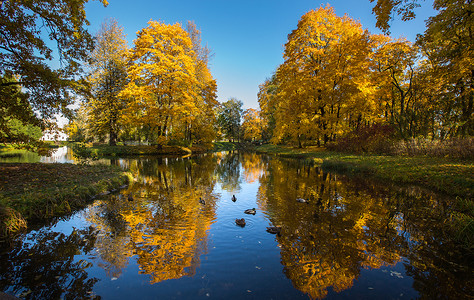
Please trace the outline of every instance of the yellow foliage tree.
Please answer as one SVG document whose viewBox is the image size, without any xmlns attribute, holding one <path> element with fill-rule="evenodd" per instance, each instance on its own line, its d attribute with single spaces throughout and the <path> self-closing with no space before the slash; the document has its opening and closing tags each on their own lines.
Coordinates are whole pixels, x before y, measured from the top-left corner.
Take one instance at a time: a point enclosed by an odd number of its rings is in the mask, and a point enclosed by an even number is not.
<svg viewBox="0 0 474 300">
<path fill-rule="evenodd" d="M 155 21 L 150 21 L 147 27 L 138 32 L 138 37 L 134 42 L 134 46 L 129 53 L 129 60 L 128 77 L 130 81 L 121 94 L 131 100 L 124 118 L 125 122 L 138 126 L 147 126 L 155 135 L 155 142 L 160 145 L 164 144 L 167 140 L 168 132 L 172 130 L 175 121 L 191 123 L 194 119 L 197 108 L 195 99 L 197 87 L 199 83 L 196 78 L 196 74 L 193 44 L 188 34 L 179 24 L 169 25 Z"/>
<path fill-rule="evenodd" d="M 275 113 L 276 127 L 274 141 L 278 141 L 286 138 L 298 143 L 301 148 L 303 141 L 323 138 L 325 142 L 335 139 L 336 135 L 342 134 L 350 123 L 351 119 L 374 113 L 370 101 L 365 100 L 370 97 L 374 90 L 370 80 L 369 66 L 371 49 L 374 45 L 368 32 L 363 30 L 361 25 L 347 16 L 338 17 L 331 6 L 326 6 L 306 13 L 299 22 L 297 29 L 292 32 L 285 47 L 284 62 L 278 69 L 276 75 L 279 83 L 278 90 L 278 105 Z"/>
<path fill-rule="evenodd" d="M 120 117 L 126 106 L 125 100 L 119 95 L 126 83 L 127 72 L 126 71 L 126 60 L 125 56 L 128 50 L 127 43 L 123 30 L 113 18 L 103 23 L 96 37 L 96 44 L 94 49 L 90 55 L 91 63 L 90 65 L 91 71 L 89 78 L 92 90 L 92 96 L 85 102 L 88 109 L 88 125 L 92 133 L 96 136 L 100 136 L 109 135 L 109 145 L 115 145 L 120 128 Z"/>
<path fill-rule="evenodd" d="M 244 111 L 243 115 L 243 119 L 242 128 L 245 141 L 246 140 L 254 141 L 256 140 L 260 140 L 262 136 L 263 122 L 260 116 L 260 112 L 251 108 Z"/>
</svg>

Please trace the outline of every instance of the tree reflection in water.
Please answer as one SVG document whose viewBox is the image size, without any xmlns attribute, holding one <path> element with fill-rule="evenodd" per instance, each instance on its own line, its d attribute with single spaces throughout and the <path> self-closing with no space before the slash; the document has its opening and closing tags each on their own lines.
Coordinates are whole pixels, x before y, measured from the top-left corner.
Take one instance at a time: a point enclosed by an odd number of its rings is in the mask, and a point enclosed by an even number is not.
<svg viewBox="0 0 474 300">
<path fill-rule="evenodd" d="M 406 265 L 406 272 L 415 279 L 414 286 L 422 297 L 430 298 L 439 295 L 457 298 L 464 298 L 472 294 L 473 279 L 468 267 L 456 269 L 455 264 L 467 266 L 470 258 L 461 252 L 443 230 L 442 223 L 448 219 L 446 212 L 447 201 L 437 200 L 428 194 L 423 194 L 415 189 L 399 189 L 360 179 L 349 179 L 342 176 L 328 174 L 307 162 L 295 160 L 283 160 L 273 159 L 268 163 L 266 175 L 261 178 L 258 199 L 259 208 L 268 211 L 270 222 L 283 228 L 277 239 L 281 248 L 281 259 L 285 273 L 298 289 L 317 299 L 326 297 L 331 289 L 338 292 L 351 288 L 363 269 L 373 269 L 397 264 L 404 256 L 411 262 Z M 308 205 L 296 202 L 297 196 L 309 200 Z"/>
<path fill-rule="evenodd" d="M 90 254 L 94 249 L 96 231 L 91 227 L 80 230 L 75 229 L 69 234 L 60 233 L 53 230 L 49 227 L 45 227 L 30 235 L 27 240 L 15 242 L 0 255 L 0 290 L 6 291 L 11 294 L 15 294 L 30 299 L 56 299 L 63 298 L 67 299 L 94 298 L 92 291 L 94 285 L 99 279 L 89 276 L 87 269 L 93 264 L 83 259 L 75 259 L 77 254 Z"/>
<path fill-rule="evenodd" d="M 217 161 L 211 156 L 206 156 L 200 159 L 199 166 L 192 160 L 179 158 L 173 159 L 156 159 L 131 161 L 130 169 L 134 171 L 136 181 L 127 192 L 133 195 L 133 201 L 124 201 L 123 194 L 104 201 L 96 201 L 85 218 L 104 234 L 95 244 L 104 263 L 102 267 L 108 271 L 110 276 L 118 277 L 130 257 L 136 255 L 142 274 L 151 274 L 151 283 L 188 276 L 193 276 L 200 263 L 200 256 L 207 251 L 207 232 L 215 217 L 215 208 L 216 196 L 212 193 L 215 183 L 213 176 Z M 202 206 L 199 202 L 199 198 L 205 199 L 206 205 Z"/>
<path fill-rule="evenodd" d="M 243 215 L 243 206 L 258 207 L 257 215 L 248 217 L 250 225 L 238 231 L 239 244 L 246 238 L 245 250 L 260 254 L 260 241 L 270 243 L 265 249 L 271 250 L 276 239 L 280 248 L 280 257 L 269 256 L 250 257 L 238 248 L 239 255 L 229 266 L 238 266 L 227 279 L 215 278 L 214 291 L 236 288 L 231 292 L 239 292 L 240 284 L 249 284 L 253 296 L 273 288 L 276 295 L 301 295 L 292 288 L 267 285 L 269 276 L 286 283 L 288 278 L 296 289 L 315 299 L 333 295 L 353 297 L 366 271 L 377 276 L 383 276 L 382 270 L 398 270 L 411 277 L 409 285 L 392 280 L 379 284 L 378 289 L 395 284 L 395 292 L 402 287 L 420 298 L 468 298 L 473 295 L 473 257 L 454 244 L 442 226 L 449 218 L 450 201 L 414 188 L 401 188 L 358 178 L 351 178 L 327 173 L 305 160 L 271 158 L 251 153 L 231 152 L 188 158 L 147 158 L 110 161 L 131 169 L 135 179 L 128 189 L 97 200 L 86 209 L 73 217 L 82 227 L 77 230 L 75 221 L 61 223 L 62 232 L 55 226 L 44 227 L 7 247 L 0 247 L 0 289 L 9 293 L 32 299 L 95 298 L 94 291 L 100 290 L 107 296 L 113 287 L 98 281 L 115 282 L 128 270 L 139 285 L 147 281 L 154 284 L 147 295 L 152 297 L 162 281 L 190 277 L 188 284 L 199 282 L 198 274 L 203 254 L 207 254 L 211 231 L 224 240 L 235 233 L 234 219 Z M 209 270 L 220 266 L 216 261 L 227 263 L 229 253 L 235 253 L 235 238 L 214 242 L 221 247 L 212 252 L 214 264 L 204 266 L 210 276 L 229 270 Z M 260 264 L 277 271 L 283 265 L 283 274 L 269 274 L 251 265 L 256 258 Z M 238 201 L 234 202 L 217 194 L 218 190 L 230 194 L 239 192 Z M 270 225 L 282 227 L 279 235 L 270 235 L 264 230 Z M 245 190 L 250 184 L 257 190 L 256 202 Z M 231 227 L 225 222 L 210 229 L 219 218 L 230 219 Z M 145 277 L 136 279 L 139 275 L 132 269 L 136 265 Z M 309 203 L 298 203 L 297 198 L 309 199 Z M 223 214 L 217 216 L 217 206 Z M 198 202 L 201 197 L 206 204 Z M 257 246 L 252 246 L 253 237 Z M 184 292 L 187 286 L 180 286 Z"/>
</svg>

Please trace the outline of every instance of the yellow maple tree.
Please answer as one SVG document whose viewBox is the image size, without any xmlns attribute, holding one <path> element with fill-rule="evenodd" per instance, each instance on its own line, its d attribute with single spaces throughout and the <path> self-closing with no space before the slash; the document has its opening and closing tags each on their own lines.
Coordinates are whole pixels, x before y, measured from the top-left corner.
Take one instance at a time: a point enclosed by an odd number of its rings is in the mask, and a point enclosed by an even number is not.
<svg viewBox="0 0 474 300">
<path fill-rule="evenodd" d="M 193 44 L 188 34 L 179 24 L 169 25 L 155 21 L 150 21 L 147 27 L 138 32 L 137 38 L 134 42 L 134 46 L 129 53 L 129 60 L 128 77 L 130 81 L 125 88 L 121 95 L 130 99 L 129 107 L 124 115 L 124 121 L 137 126 L 147 126 L 155 135 L 155 142 L 160 145 L 164 144 L 167 140 L 167 134 L 172 128 L 173 124 L 176 120 L 191 123 L 193 119 L 193 112 L 197 109 L 195 101 L 197 82 L 194 58 Z"/>
</svg>

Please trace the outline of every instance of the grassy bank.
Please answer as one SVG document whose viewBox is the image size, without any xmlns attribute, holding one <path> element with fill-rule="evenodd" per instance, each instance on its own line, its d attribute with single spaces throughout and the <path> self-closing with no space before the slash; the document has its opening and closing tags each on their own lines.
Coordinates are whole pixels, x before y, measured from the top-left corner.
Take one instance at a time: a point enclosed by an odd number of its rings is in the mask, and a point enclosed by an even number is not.
<svg viewBox="0 0 474 300">
<path fill-rule="evenodd" d="M 362 173 L 384 180 L 388 180 L 403 184 L 413 184 L 426 187 L 443 193 L 464 198 L 473 198 L 474 176 L 474 163 L 471 161 L 435 157 L 417 156 L 413 157 L 395 156 L 369 155 L 357 155 L 334 152 L 324 150 L 324 148 L 310 147 L 302 149 L 271 145 L 264 145 L 256 148 L 257 152 L 279 155 L 278 156 L 310 159 L 321 165 L 324 169 L 353 174 Z"/>
<path fill-rule="evenodd" d="M 456 201 L 451 209 L 450 219 L 445 223 L 455 238 L 472 250 L 474 239 L 474 203 L 473 198 L 474 176 L 474 165 L 472 160 L 467 160 L 421 156 L 411 156 L 356 155 L 327 151 L 323 148 L 311 147 L 301 149 L 282 146 L 264 145 L 256 148 L 256 152 L 271 154 L 286 157 L 307 159 L 312 160 L 326 170 L 349 174 L 363 174 L 382 180 L 386 180 L 401 184 L 406 184 L 422 186 L 432 190 L 456 197 Z"/>
<path fill-rule="evenodd" d="M 118 168 L 114 167 L 99 165 L 46 164 L 36 163 L 0 163 L 0 236 L 9 234 L 26 228 L 27 224 L 37 221 L 65 215 L 77 209 L 83 208 L 94 196 L 121 187 L 129 182 L 130 174 Z"/>
</svg>

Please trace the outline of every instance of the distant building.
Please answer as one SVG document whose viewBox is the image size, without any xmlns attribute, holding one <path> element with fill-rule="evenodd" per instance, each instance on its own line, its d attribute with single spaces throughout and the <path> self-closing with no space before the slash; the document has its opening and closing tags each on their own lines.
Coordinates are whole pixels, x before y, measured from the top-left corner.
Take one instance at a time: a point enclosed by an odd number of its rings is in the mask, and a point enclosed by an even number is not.
<svg viewBox="0 0 474 300">
<path fill-rule="evenodd" d="M 60 131 L 54 130 L 47 130 L 43 132 L 43 135 L 41 139 L 39 140 L 46 141 L 67 141 L 68 135 L 65 133 Z"/>
</svg>

